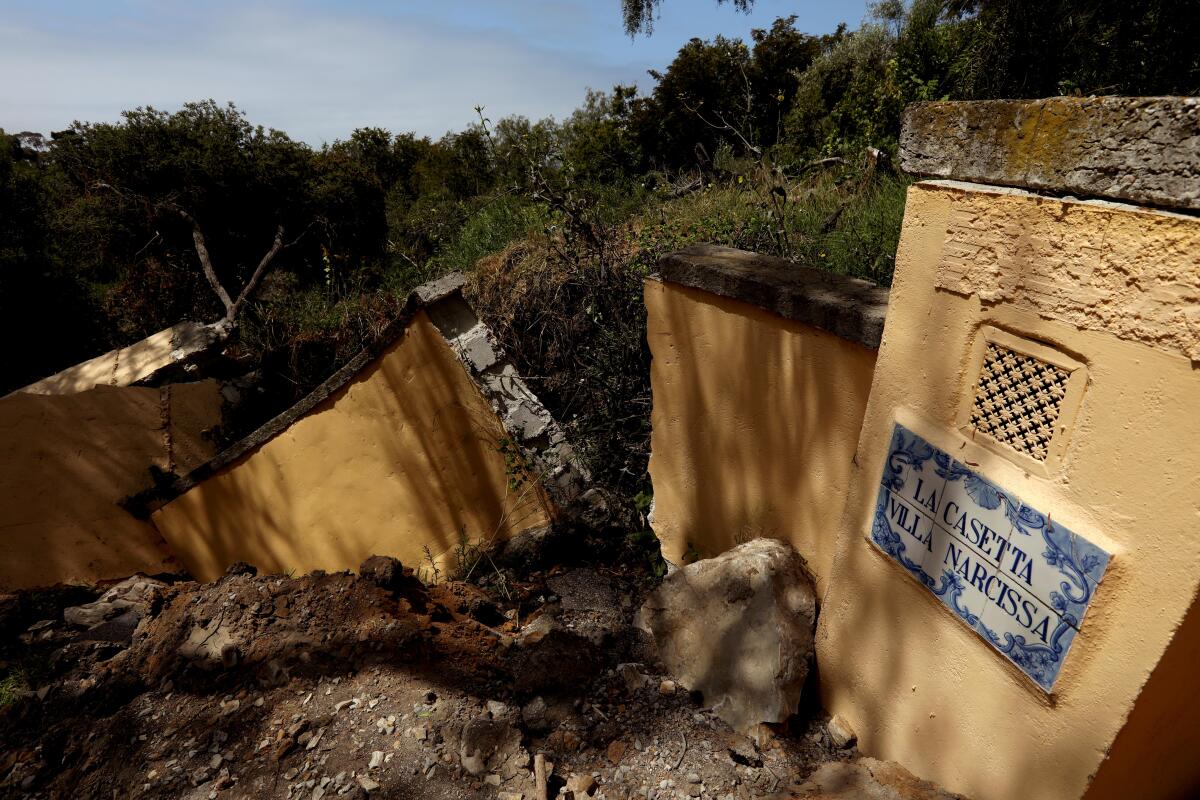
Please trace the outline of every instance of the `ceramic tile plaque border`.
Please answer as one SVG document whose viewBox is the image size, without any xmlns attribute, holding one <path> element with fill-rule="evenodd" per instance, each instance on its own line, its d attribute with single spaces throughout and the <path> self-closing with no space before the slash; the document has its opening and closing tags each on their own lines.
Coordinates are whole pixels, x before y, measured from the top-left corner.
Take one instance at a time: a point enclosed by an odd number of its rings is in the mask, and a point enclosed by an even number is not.
<svg viewBox="0 0 1200 800">
<path fill-rule="evenodd" d="M 1029 506 L 909 430 L 896 423 L 887 456 L 870 533 L 871 541 L 911 574 L 961 620 L 1047 692 L 1051 690 L 1111 556 L 1052 519 L 1053 515 Z"/>
</svg>

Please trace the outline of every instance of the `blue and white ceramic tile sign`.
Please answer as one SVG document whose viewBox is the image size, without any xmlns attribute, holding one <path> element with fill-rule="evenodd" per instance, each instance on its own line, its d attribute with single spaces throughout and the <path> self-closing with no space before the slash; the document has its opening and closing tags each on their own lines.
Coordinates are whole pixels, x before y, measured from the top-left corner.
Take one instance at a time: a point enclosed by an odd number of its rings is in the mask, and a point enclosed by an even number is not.
<svg viewBox="0 0 1200 800">
<path fill-rule="evenodd" d="M 1052 514 L 1035 509 L 897 423 L 890 444 L 871 528 L 871 539 L 995 649 L 1006 656 L 1048 693 L 1052 688 L 1111 556 L 1052 519 Z"/>
</svg>

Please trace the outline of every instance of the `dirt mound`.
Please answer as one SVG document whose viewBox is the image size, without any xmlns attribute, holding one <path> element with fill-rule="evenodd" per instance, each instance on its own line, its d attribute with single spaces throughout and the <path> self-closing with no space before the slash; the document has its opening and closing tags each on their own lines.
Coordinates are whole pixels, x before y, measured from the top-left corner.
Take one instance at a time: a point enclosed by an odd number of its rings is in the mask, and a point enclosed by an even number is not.
<svg viewBox="0 0 1200 800">
<path fill-rule="evenodd" d="M 0 798 L 293 798 L 374 797 L 535 799 L 544 787 L 549 797 L 748 800 L 797 789 L 819 764 L 853 757 L 827 730 L 818 712 L 790 727 L 760 728 L 751 740 L 735 733 L 657 667 L 644 635 L 631 624 L 646 587 L 645 571 L 605 568 L 553 569 L 527 576 L 496 572 L 472 583 L 450 582 L 426 588 L 394 560 L 374 558 L 358 574 L 258 575 L 242 564 L 211 585 L 146 575 L 86 592 L 67 591 L 0 601 L 0 627 L 25 632 L 0 640 L 0 659 L 30 675 L 31 690 L 0 713 Z"/>
</svg>

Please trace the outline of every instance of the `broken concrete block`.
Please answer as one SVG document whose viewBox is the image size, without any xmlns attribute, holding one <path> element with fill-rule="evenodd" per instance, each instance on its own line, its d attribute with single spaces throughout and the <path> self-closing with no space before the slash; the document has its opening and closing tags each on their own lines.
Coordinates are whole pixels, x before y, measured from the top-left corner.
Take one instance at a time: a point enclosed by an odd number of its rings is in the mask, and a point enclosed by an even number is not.
<svg viewBox="0 0 1200 800">
<path fill-rule="evenodd" d="M 762 538 L 743 544 L 717 557 L 696 562 L 673 572 L 645 602 L 639 615 L 639 624 L 653 635 L 661 661 L 684 686 L 703 695 L 705 703 L 737 731 L 750 732 L 761 722 L 777 723 L 786 720 L 797 708 L 813 651 L 817 596 L 799 555 L 789 544 Z"/>
<path fill-rule="evenodd" d="M 221 667 L 228 668 L 237 664 L 238 658 L 237 646 L 240 642 L 234 635 L 228 626 L 224 625 L 221 619 L 216 619 L 206 626 L 193 625 L 186 640 L 179 646 L 179 656 L 205 670 L 213 670 Z"/>
<path fill-rule="evenodd" d="M 94 602 L 64 609 L 63 618 L 67 624 L 88 629 L 88 638 L 116 641 L 128 641 L 141 620 L 149 614 L 156 594 L 167 586 L 163 582 L 137 574 L 113 586 Z"/>
</svg>

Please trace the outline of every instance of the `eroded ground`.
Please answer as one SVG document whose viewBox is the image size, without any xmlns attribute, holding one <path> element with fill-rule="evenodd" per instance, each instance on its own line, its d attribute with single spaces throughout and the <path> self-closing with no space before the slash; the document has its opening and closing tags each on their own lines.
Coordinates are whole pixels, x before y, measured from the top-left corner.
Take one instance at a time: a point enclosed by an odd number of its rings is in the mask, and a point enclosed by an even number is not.
<svg viewBox="0 0 1200 800">
<path fill-rule="evenodd" d="M 889 766 L 857 758 L 852 748 L 837 748 L 818 709 L 811 709 L 786 726 L 761 729 L 754 740 L 734 733 L 655 666 L 652 643 L 631 622 L 651 579 L 638 567 L 561 566 L 527 575 L 493 569 L 481 580 L 424 586 L 394 562 L 376 558 L 357 575 L 259 576 L 238 568 L 214 584 L 135 578 L 88 606 L 97 593 L 76 589 L 6 597 L 4 660 L 32 676 L 31 690 L 0 713 L 0 796 L 40 798 L 316 798 L 331 797 L 535 799 L 540 795 L 535 755 L 546 759 L 548 796 L 609 798 L 946 797 Z"/>
</svg>

